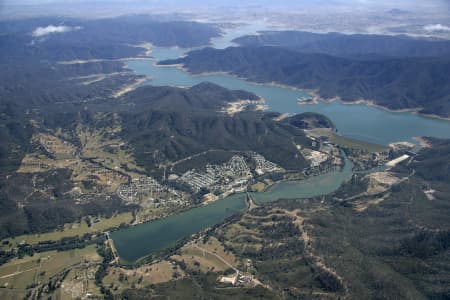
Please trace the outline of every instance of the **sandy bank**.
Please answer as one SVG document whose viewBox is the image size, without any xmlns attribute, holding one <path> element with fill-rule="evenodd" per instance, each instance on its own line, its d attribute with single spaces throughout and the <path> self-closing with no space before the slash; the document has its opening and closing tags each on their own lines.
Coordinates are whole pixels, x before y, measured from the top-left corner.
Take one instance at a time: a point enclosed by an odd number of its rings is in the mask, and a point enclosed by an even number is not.
<svg viewBox="0 0 450 300">
<path fill-rule="evenodd" d="M 142 77 L 144 78 L 140 78 L 133 80 L 135 81 L 131 83 L 127 85 L 126 85 L 114 93 L 113 93 L 112 97 L 117 98 L 135 89 L 141 84 L 149 80 L 149 78 L 147 77 Z"/>
<path fill-rule="evenodd" d="M 221 108 L 223 109 L 219 112 L 224 112 L 230 115 L 244 111 L 248 106 L 252 105 L 255 111 L 262 111 L 266 109 L 265 100 L 262 98 L 257 99 L 259 100 L 255 100 L 245 99 L 227 103 L 227 107 Z"/>
</svg>

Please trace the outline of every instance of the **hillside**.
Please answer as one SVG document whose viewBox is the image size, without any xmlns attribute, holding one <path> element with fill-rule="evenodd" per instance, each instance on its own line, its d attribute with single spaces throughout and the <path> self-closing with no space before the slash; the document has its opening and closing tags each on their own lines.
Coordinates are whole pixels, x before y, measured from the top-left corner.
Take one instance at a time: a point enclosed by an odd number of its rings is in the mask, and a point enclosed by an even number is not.
<svg viewBox="0 0 450 300">
<path fill-rule="evenodd" d="M 202 83 L 187 89 L 171 87 L 136 86 L 144 77 L 135 75 L 118 59 L 133 56 L 148 58 L 138 43 L 149 42 L 161 46 L 196 46 L 208 43 L 210 38 L 219 33 L 214 26 L 192 22 L 165 22 L 146 17 L 123 17 L 112 19 L 86 20 L 53 18 L 30 19 L 1 22 L 0 65 L 3 71 L 0 76 L 0 193 L 0 237 L 16 236 L 21 234 L 46 232 L 80 220 L 87 215 L 109 217 L 122 212 L 136 211 L 139 207 L 134 204 L 126 203 L 115 194 L 118 186 L 140 176 L 153 176 L 158 180 L 165 180 L 162 167 L 172 162 L 211 149 L 221 150 L 228 157 L 228 150 L 259 151 L 287 168 L 300 169 L 305 166 L 305 160 L 297 151 L 292 142 L 300 144 L 309 142 L 300 128 L 277 122 L 261 113 L 253 112 L 231 115 L 221 112 L 231 101 L 260 99 L 255 95 L 244 91 L 232 91 L 210 83 Z M 33 35 L 36 28 L 61 23 L 72 30 L 38 37 Z M 174 207 L 162 209 L 162 214 L 173 213 Z"/>
<path fill-rule="evenodd" d="M 285 299 L 446 299 L 450 294 L 448 269 L 450 249 L 449 194 L 449 164 L 450 140 L 427 139 L 432 148 L 424 148 L 409 162 L 405 162 L 393 169 L 372 173 L 359 173 L 332 194 L 316 198 L 302 199 L 284 199 L 260 205 L 232 217 L 193 238 L 181 248 L 170 250 L 170 260 L 180 264 L 185 276 L 175 282 L 155 284 L 151 287 L 127 288 L 120 295 L 132 299 L 138 299 L 150 293 L 192 298 L 211 297 L 222 299 L 233 296 L 238 299 L 271 299 L 276 295 L 282 295 Z M 238 268 L 243 275 L 242 281 L 232 286 L 218 282 L 218 278 L 230 277 Z M 253 286 L 244 280 L 257 277 L 259 285 Z M 216 262 L 218 257 L 229 262 L 223 267 Z"/>
<path fill-rule="evenodd" d="M 3 70 L 0 75 L 0 135 L 2 142 L 0 146 L 0 158 L 1 174 L 7 173 L 18 168 L 25 152 L 29 151 L 29 144 L 33 131 L 30 121 L 45 122 L 47 127 L 54 128 L 61 121 L 67 123 L 61 111 L 68 113 L 79 109 L 79 105 L 113 98 L 118 93 L 131 87 L 143 77 L 132 74 L 119 59 L 129 57 L 139 57 L 148 58 L 140 44 L 147 43 L 163 46 L 197 46 L 209 43 L 211 37 L 218 35 L 218 31 L 214 26 L 192 22 L 172 22 L 146 16 L 135 16 L 105 19 L 76 19 L 57 17 L 46 17 L 5 21 L 0 21 L 0 66 Z M 74 63 L 61 63 L 68 60 Z"/>
<path fill-rule="evenodd" d="M 303 169 L 307 163 L 292 143 L 308 145 L 310 141 L 298 126 L 277 122 L 263 113 L 251 112 L 229 115 L 219 111 L 230 102 L 246 99 L 258 99 L 256 95 L 243 91 L 232 91 L 210 83 L 202 83 L 191 88 L 160 87 L 144 86 L 117 98 L 102 95 L 97 89 L 102 82 L 98 82 L 88 89 L 81 90 L 62 101 L 55 100 L 63 95 L 63 88 L 43 91 L 47 86 L 35 86 L 36 90 L 48 96 L 33 94 L 28 103 L 24 95 L 2 99 L 1 104 L 0 134 L 2 139 L 0 157 L 2 173 L 0 177 L 2 214 L 0 218 L 1 238 L 26 233 L 44 232 L 77 220 L 86 215 L 100 215 L 108 217 L 117 212 L 124 212 L 136 209 L 134 205 L 126 205 L 114 194 L 114 190 L 101 174 L 108 173 L 115 185 L 127 181 L 130 176 L 149 175 L 164 181 L 161 167 L 175 161 L 212 149 L 227 151 L 257 151 L 269 159 L 288 169 Z M 65 87 L 78 91 L 78 83 L 64 80 Z M 85 92 L 97 97 L 87 102 L 84 97 Z M 50 73 L 49 86 L 53 87 Z"/>
<path fill-rule="evenodd" d="M 156 46 L 167 46 L 194 47 L 209 44 L 210 37 L 219 36 L 219 30 L 212 25 L 193 22 L 177 21 L 162 21 L 146 16 L 136 16 L 130 17 L 124 16 L 123 17 L 96 19 L 76 19 L 57 17 L 47 17 L 0 22 L 0 26 L 2 33 L 0 37 L 0 45 L 1 61 L 26 58 L 53 60 L 62 60 L 113 59 L 135 57 L 144 50 L 137 46 L 143 43 L 150 43 Z M 62 33 L 45 33 L 59 24 L 64 24 Z M 40 28 L 43 35 L 36 35 L 36 31 Z"/>
<path fill-rule="evenodd" d="M 209 48 L 190 52 L 186 57 L 178 59 L 160 62 L 160 64 L 181 64 L 192 73 L 223 71 L 235 75 L 246 78 L 250 81 L 265 83 L 275 82 L 300 88 L 314 90 L 322 97 L 326 99 L 338 97 L 344 101 L 353 102 L 361 99 L 372 101 L 376 104 L 393 110 L 406 109 L 417 109 L 424 114 L 438 115 L 444 117 L 450 117 L 450 58 L 446 57 L 438 58 L 416 58 L 373 60 L 354 60 L 319 54 L 300 53 L 295 51 L 276 47 L 231 47 L 223 50 L 217 50 Z"/>
</svg>

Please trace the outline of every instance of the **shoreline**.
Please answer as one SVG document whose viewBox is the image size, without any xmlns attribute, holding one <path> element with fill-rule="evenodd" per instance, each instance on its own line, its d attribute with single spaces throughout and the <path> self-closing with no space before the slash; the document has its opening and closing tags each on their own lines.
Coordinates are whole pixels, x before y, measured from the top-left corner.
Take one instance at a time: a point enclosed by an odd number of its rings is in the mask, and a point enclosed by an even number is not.
<svg viewBox="0 0 450 300">
<path fill-rule="evenodd" d="M 125 58 L 109 59 L 94 59 L 80 60 L 62 61 L 58 61 L 57 64 L 66 65 L 84 64 L 102 62 L 124 62 L 132 60 L 152 60 L 152 58 L 150 57 L 146 57 L 141 56 L 137 57 L 129 57 Z"/>
<path fill-rule="evenodd" d="M 328 104 L 337 101 L 344 105 L 365 105 L 393 113 L 409 113 L 421 117 L 446 121 L 450 121 L 450 117 L 445 117 L 433 114 L 427 114 L 418 112 L 423 108 L 415 108 L 393 109 L 376 104 L 373 100 L 360 99 L 355 101 L 343 101 L 338 96 L 331 98 L 322 98 L 317 90 L 305 89 L 278 83 L 273 81 L 265 83 L 251 81 L 247 78 L 236 75 L 225 71 L 207 72 L 194 73 L 189 71 L 183 64 L 160 65 L 156 62 L 153 66 L 160 67 L 174 67 L 192 76 L 203 77 L 201 76 L 222 75 L 230 76 L 256 85 L 282 88 L 304 92 L 312 96 L 312 99 L 306 103 L 301 103 L 301 100 L 297 100 L 298 105 L 311 105 L 316 104 L 320 101 Z"/>
<path fill-rule="evenodd" d="M 382 110 L 393 113 L 409 113 L 413 115 L 425 118 L 436 119 L 446 121 L 450 121 L 450 117 L 445 117 L 437 115 L 420 113 L 421 107 L 415 108 L 393 109 L 383 106 L 376 104 L 375 101 L 362 99 L 354 101 L 344 101 L 338 98 L 333 98 L 328 100 L 326 99 L 319 98 L 318 101 L 322 101 L 326 103 L 331 103 L 335 101 L 339 101 L 342 105 L 364 105 Z"/>
<path fill-rule="evenodd" d="M 143 43 L 135 45 L 130 45 L 130 46 L 138 48 L 144 49 L 144 54 L 146 57 L 150 57 L 150 55 L 152 52 L 154 47 L 152 43 L 148 42 L 143 42 Z"/>
<path fill-rule="evenodd" d="M 431 148 L 432 146 L 432 145 L 426 138 L 422 137 L 413 137 L 413 139 L 417 141 L 422 148 Z"/>
</svg>

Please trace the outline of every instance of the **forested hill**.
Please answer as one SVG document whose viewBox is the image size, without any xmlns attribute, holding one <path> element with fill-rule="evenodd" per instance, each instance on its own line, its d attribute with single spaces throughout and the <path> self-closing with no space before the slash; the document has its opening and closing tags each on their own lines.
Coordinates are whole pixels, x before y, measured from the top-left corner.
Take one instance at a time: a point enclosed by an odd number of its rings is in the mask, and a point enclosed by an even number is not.
<svg viewBox="0 0 450 300">
<path fill-rule="evenodd" d="M 257 95 L 243 91 L 232 91 L 210 83 L 202 83 L 189 88 L 137 86 L 143 78 L 134 74 L 118 59 L 130 57 L 149 58 L 148 45 L 136 47 L 146 41 L 159 46 L 177 46 L 192 47 L 206 44 L 219 32 L 214 26 L 192 22 L 164 22 L 145 17 L 123 17 L 112 19 L 88 20 L 45 18 L 0 22 L 0 68 L 0 192 L 0 238 L 22 234 L 50 231 L 88 215 L 110 216 L 118 212 L 135 210 L 135 206 L 125 204 L 115 193 L 114 186 L 103 181 L 104 173 L 118 184 L 127 182 L 129 176 L 151 176 L 158 180 L 164 180 L 161 166 L 213 148 L 221 153 L 236 151 L 256 151 L 287 169 L 303 169 L 308 164 L 294 145 L 312 144 L 301 128 L 274 120 L 272 116 L 252 111 L 230 115 L 221 111 L 236 100 L 258 100 Z"/>
<path fill-rule="evenodd" d="M 139 168 L 141 174 L 147 174 L 161 180 L 163 170 L 160 166 L 212 149 L 227 151 L 257 151 L 272 161 L 288 169 L 303 169 L 308 163 L 298 152 L 294 144 L 307 145 L 311 143 L 298 124 L 310 123 L 314 116 L 297 117 L 297 122 L 290 124 L 274 121 L 274 116 L 256 112 L 248 112 L 231 115 L 220 112 L 230 102 L 242 99 L 258 99 L 256 95 L 243 91 L 232 91 L 210 83 L 202 83 L 191 88 L 160 87 L 144 86 L 115 99 L 108 94 L 115 85 L 114 81 L 104 80 L 87 85 L 65 78 L 54 79 L 58 74 L 57 68 L 50 77 L 37 82 L 22 80 L 12 89 L 3 88 L 2 93 L 12 97 L 2 97 L 0 103 L 0 205 L 0 238 L 52 230 L 63 224 L 73 222 L 86 215 L 110 216 L 118 211 L 133 210 L 134 206 L 126 206 L 115 195 L 111 195 L 96 175 L 80 182 L 102 196 L 93 198 L 83 205 L 77 204 L 78 193 L 73 193 L 73 188 L 81 184 L 77 177 L 80 171 L 77 166 L 81 165 L 89 171 L 105 168 L 97 157 L 85 157 L 86 137 L 101 143 L 96 149 L 100 154 L 118 150 L 110 146 L 122 142 L 120 148 L 127 152 L 125 164 L 119 166 L 128 170 L 128 163 Z M 41 137 L 47 137 L 71 150 L 64 154 L 71 158 L 57 168 L 50 167 L 40 172 L 17 171 L 20 167 L 33 168 L 33 163 L 23 163 L 35 157 L 51 166 L 60 160 L 57 155 L 42 146 Z"/>
<path fill-rule="evenodd" d="M 219 239 L 223 238 L 234 253 L 253 261 L 261 279 L 271 283 L 273 290 L 286 293 L 289 299 L 325 299 L 313 296 L 322 292 L 329 299 L 448 299 L 450 292 L 450 276 L 448 269 L 450 262 L 450 204 L 449 200 L 450 190 L 448 183 L 450 179 L 449 140 L 431 140 L 432 148 L 423 148 L 411 162 L 399 165 L 393 170 L 368 174 L 364 173 L 355 174 L 351 180 L 343 185 L 333 194 L 315 199 L 279 200 L 253 210 L 241 218 L 236 218 L 232 224 L 215 230 L 215 234 Z M 377 183 L 372 179 L 379 174 L 393 176 L 398 181 L 393 185 L 377 190 L 376 194 L 368 193 Z M 257 229 L 249 233 L 236 232 L 236 225 Z M 308 240 L 297 238 L 305 235 Z M 303 224 L 297 227 L 288 224 Z M 255 245 L 264 245 L 256 249 Z"/>
<path fill-rule="evenodd" d="M 356 101 L 362 99 L 372 101 L 381 106 L 391 109 L 419 109 L 421 113 L 438 115 L 444 117 L 450 117 L 450 57 L 422 58 L 394 58 L 379 60 L 348 59 L 321 54 L 309 54 L 278 47 L 232 47 L 222 50 L 207 48 L 190 52 L 186 57 L 162 62 L 159 64 L 182 64 L 192 73 L 223 71 L 246 78 L 251 81 L 263 83 L 274 82 L 306 89 L 317 90 L 319 95 L 324 98 L 331 98 L 338 97 L 345 101 Z"/>
<path fill-rule="evenodd" d="M 194 22 L 180 21 L 160 21 L 147 16 L 125 17 L 89 20 L 51 17 L 0 22 L 0 51 L 1 55 L 0 62 L 10 62 L 14 60 L 44 60 L 107 59 L 114 59 L 128 57 L 134 57 L 142 53 L 142 49 L 135 46 L 146 42 L 158 46 L 164 46 L 195 47 L 209 44 L 211 38 L 219 35 L 219 29 L 212 25 Z"/>
<path fill-rule="evenodd" d="M 175 22 L 160 20 L 154 17 L 144 16 L 134 16 L 105 19 L 76 19 L 57 17 L 47 17 L 17 20 L 1 21 L 0 26 L 0 97 L 0 157 L 1 174 L 6 173 L 17 168 L 24 154 L 28 149 L 32 133 L 30 119 L 45 120 L 51 127 L 61 119 L 61 111 L 70 112 L 83 103 L 100 102 L 110 99 L 117 92 L 141 78 L 124 67 L 124 62 L 116 59 L 132 57 L 148 57 L 144 48 L 136 46 L 145 42 L 160 46 L 179 46 L 190 47 L 208 44 L 211 37 L 220 34 L 214 25 L 180 21 Z M 114 106 L 108 105 L 107 110 L 111 110 Z M 224 95 L 230 99 L 235 99 L 230 95 Z M 75 63 L 61 63 L 69 60 Z"/>
<path fill-rule="evenodd" d="M 108 110 L 115 109 L 120 110 L 141 112 L 148 109 L 166 111 L 177 111 L 181 112 L 204 111 L 217 112 L 223 109 L 230 102 L 241 100 L 257 100 L 260 98 L 252 93 L 241 90 L 230 90 L 209 82 L 203 82 L 188 89 L 164 86 L 166 87 L 144 86 L 124 95 L 119 102 L 121 105 L 114 108 L 108 108 Z M 133 109 L 128 105 L 133 102 Z"/>
<path fill-rule="evenodd" d="M 391 57 L 429 57 L 450 56 L 450 40 L 416 38 L 402 35 L 396 36 L 355 34 L 351 35 L 338 33 L 328 33 L 322 34 L 298 31 L 264 31 L 257 35 L 252 35 L 240 37 L 233 41 L 242 46 L 277 46 L 294 50 L 306 53 L 319 53 L 337 56 L 353 58 L 376 59 Z"/>
</svg>

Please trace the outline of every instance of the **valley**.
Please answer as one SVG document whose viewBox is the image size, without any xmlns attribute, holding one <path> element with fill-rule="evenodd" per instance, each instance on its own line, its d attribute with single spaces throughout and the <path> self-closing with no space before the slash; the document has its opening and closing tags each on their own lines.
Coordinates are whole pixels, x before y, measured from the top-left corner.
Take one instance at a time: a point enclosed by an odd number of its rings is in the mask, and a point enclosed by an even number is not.
<svg viewBox="0 0 450 300">
<path fill-rule="evenodd" d="M 370 299 L 443 299 L 449 294 L 447 267 L 449 246 L 448 199 L 450 125 L 447 108 L 446 61 L 438 57 L 446 54 L 447 44 L 412 40 L 398 37 L 337 36 L 355 48 L 337 47 L 328 54 L 330 37 L 304 33 L 258 32 L 268 28 L 262 23 L 235 26 L 132 16 L 94 20 L 70 20 L 71 31 L 41 39 L 30 34 L 35 27 L 60 21 L 59 17 L 5 22 L 0 63 L 4 68 L 0 93 L 0 299 L 68 299 L 89 298 L 122 299 Z M 382 58 L 362 59 L 369 52 L 359 43 L 378 43 L 382 40 L 391 46 L 376 50 L 392 56 L 388 63 Z M 369 95 L 382 108 L 440 115 L 443 119 L 429 118 L 409 112 L 392 112 L 357 101 Z M 391 78 L 385 68 L 396 69 L 402 78 L 386 85 L 379 82 Z M 400 60 L 396 56 L 405 49 L 412 49 L 408 59 Z M 424 46 L 431 46 L 433 58 L 423 58 Z M 431 78 L 409 79 L 419 71 Z M 341 101 L 325 101 L 338 95 Z M 307 38 L 311 44 L 297 44 Z"/>
</svg>

